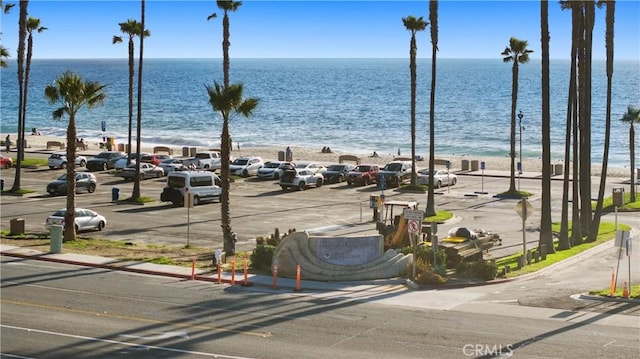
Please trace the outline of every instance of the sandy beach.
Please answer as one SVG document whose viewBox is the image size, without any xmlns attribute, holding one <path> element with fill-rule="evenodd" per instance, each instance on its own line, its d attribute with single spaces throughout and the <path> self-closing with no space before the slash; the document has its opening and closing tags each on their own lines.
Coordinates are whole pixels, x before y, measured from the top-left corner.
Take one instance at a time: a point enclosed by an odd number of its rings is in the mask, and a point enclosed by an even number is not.
<svg viewBox="0 0 640 359">
<path fill-rule="evenodd" d="M 483 157 L 444 155 L 436 154 L 435 159 L 440 160 L 448 160 L 451 164 L 451 170 L 454 172 L 462 170 L 462 164 L 463 160 L 485 162 L 485 170 L 498 171 L 510 171 L 510 161 L 508 157 Z M 332 153 L 322 153 L 322 147 L 317 148 L 296 146 L 291 148 L 294 161 L 313 161 L 326 165 L 337 163 L 340 155 L 357 155 L 352 153 L 342 152 L 338 149 L 331 149 Z M 278 159 L 278 153 L 286 148 L 270 147 L 256 147 L 238 148 L 236 143 L 231 153 L 233 157 L 250 156 L 259 156 L 265 161 Z M 59 142 L 66 145 L 66 139 L 54 136 L 26 134 L 27 151 L 36 151 L 47 150 L 47 142 Z M 378 158 L 365 155 L 358 155 L 361 163 L 369 163 L 383 165 L 399 157 L 410 158 L 410 154 L 404 154 L 400 155 L 388 153 L 378 153 Z M 535 172 L 540 173 L 542 169 L 542 161 L 538 159 L 523 159 L 523 172 Z M 99 142 L 86 142 L 87 146 L 86 150 L 79 149 L 79 154 L 93 155 L 103 151 Z M 608 167 L 608 177 L 629 177 L 629 168 Z M 164 146 L 170 148 L 174 157 L 182 157 L 184 147 L 174 146 Z M 157 144 L 148 144 L 142 143 L 142 152 L 153 153 L 155 147 L 162 146 Z M 421 169 L 428 167 L 428 157 L 423 154 L 418 154 L 424 157 L 423 161 L 416 161 L 416 168 Z M 592 164 L 592 176 L 599 176 L 601 172 L 599 164 Z M 17 133 L 11 133 L 12 150 L 15 150 L 15 142 L 17 138 Z M 120 145 L 123 149 L 124 144 L 116 143 L 116 150 Z M 202 147 L 197 147 L 197 151 L 209 149 Z M 562 164 L 562 161 L 554 161 L 553 164 Z M 7 134 L 5 132 L 0 138 L 5 139 Z M 51 151 L 61 149 L 49 147 Z M 3 145 L 2 151 L 6 150 Z"/>
</svg>

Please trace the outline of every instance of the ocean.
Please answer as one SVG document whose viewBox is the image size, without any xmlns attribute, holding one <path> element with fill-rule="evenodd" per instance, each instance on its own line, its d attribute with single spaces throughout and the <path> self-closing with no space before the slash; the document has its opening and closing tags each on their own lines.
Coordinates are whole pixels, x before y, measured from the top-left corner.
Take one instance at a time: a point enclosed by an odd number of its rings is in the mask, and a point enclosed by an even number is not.
<svg viewBox="0 0 640 359">
<path fill-rule="evenodd" d="M 251 118 L 236 117 L 229 123 L 232 140 L 244 147 L 285 146 L 328 147 L 335 151 L 358 154 L 383 153 L 411 154 L 410 80 L 408 59 L 237 59 L 231 58 L 230 82 L 244 84 L 244 97 L 258 97 L 259 105 Z M 437 82 L 435 106 L 435 146 L 437 154 L 481 157 L 508 157 L 509 145 L 512 65 L 497 59 L 439 59 L 437 65 Z M 209 103 L 205 86 L 222 81 L 222 59 L 144 59 L 141 142 L 149 145 L 158 144 L 181 146 L 219 147 L 222 120 Z M 26 124 L 27 132 L 34 126 L 45 135 L 66 136 L 67 118 L 52 120 L 52 111 L 60 105 L 48 104 L 43 90 L 65 71 L 70 70 L 89 80 L 107 84 L 105 106 L 81 110 L 77 116 L 78 137 L 92 141 L 107 136 L 114 136 L 117 142 L 126 142 L 128 125 L 128 59 L 45 60 L 37 59 L 32 63 Z M 629 165 L 629 125 L 619 121 L 630 105 L 640 106 L 640 61 L 619 61 L 615 64 L 613 84 L 611 148 L 609 158 L 610 166 L 625 167 Z M 541 115 L 540 60 L 520 65 L 518 104 L 517 109 L 523 113 L 522 156 L 529 159 L 541 158 Z M 551 60 L 551 79 L 552 160 L 563 159 L 566 116 L 569 60 Z M 431 59 L 419 59 L 417 64 L 416 153 L 428 158 L 429 144 L 429 108 Z M 602 160 L 606 98 L 605 61 L 595 61 L 593 68 L 592 131 L 592 159 L 596 164 Z M 17 64 L 9 59 L 9 69 L 1 69 L 0 114 L 1 133 L 17 133 Z M 102 132 L 101 121 L 106 121 L 106 131 Z M 521 142 L 516 131 L 516 149 Z"/>
</svg>

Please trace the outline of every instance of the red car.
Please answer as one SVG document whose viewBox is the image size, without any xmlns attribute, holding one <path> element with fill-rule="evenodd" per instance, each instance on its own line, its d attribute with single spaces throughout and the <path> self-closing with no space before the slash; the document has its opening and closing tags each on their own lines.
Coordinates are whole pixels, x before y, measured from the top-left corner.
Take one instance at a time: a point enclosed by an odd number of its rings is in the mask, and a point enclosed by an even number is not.
<svg viewBox="0 0 640 359">
<path fill-rule="evenodd" d="M 3 155 L 0 155 L 0 168 L 5 169 L 12 167 L 13 163 L 12 159 Z"/>
<path fill-rule="evenodd" d="M 163 161 L 167 159 L 171 158 L 171 156 L 164 154 L 154 154 L 150 155 L 142 155 L 140 161 L 146 163 L 150 163 L 157 166 Z"/>
<path fill-rule="evenodd" d="M 347 184 L 351 186 L 356 184 L 366 186 L 372 183 L 376 183 L 377 179 L 377 175 L 380 170 L 379 166 L 375 164 L 360 164 L 347 174 Z"/>
</svg>

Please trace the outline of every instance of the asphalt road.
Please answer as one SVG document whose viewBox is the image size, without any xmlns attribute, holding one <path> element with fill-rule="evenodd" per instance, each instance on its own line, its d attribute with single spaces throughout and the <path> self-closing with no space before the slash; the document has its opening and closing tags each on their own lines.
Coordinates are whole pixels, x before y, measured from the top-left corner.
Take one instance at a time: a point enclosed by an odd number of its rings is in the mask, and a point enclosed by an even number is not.
<svg viewBox="0 0 640 359">
<path fill-rule="evenodd" d="M 321 293 L 275 291 L 271 289 L 223 285 L 133 274 L 51 263 L 2 257 L 2 271 L 0 356 L 28 358 L 105 358 L 122 357 L 145 358 L 198 358 L 202 357 L 241 358 L 502 358 L 514 356 L 518 358 L 635 358 L 640 348 L 638 329 L 631 321 L 608 313 L 589 315 L 585 313 L 518 306 L 511 303 L 485 299 L 476 289 L 448 291 L 411 291 L 383 288 L 370 292 L 354 288 L 348 293 L 339 290 Z M 428 309 L 430 302 L 445 304 L 445 296 L 450 299 L 447 307 Z"/>
</svg>

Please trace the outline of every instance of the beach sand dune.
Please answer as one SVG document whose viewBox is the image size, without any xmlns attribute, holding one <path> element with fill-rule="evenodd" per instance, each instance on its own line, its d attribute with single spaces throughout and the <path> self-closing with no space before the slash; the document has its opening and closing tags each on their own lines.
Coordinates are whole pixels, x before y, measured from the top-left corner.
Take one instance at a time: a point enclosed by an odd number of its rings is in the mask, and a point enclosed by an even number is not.
<svg viewBox="0 0 640 359">
<path fill-rule="evenodd" d="M 506 157 L 483 157 L 437 154 L 435 160 L 448 160 L 451 164 L 451 171 L 461 171 L 463 161 L 472 161 L 485 162 L 485 171 L 510 171 L 510 159 Z M 337 163 L 340 155 L 356 155 L 352 153 L 342 152 L 338 149 L 332 149 L 332 153 L 322 153 L 322 148 L 302 147 L 297 146 L 291 148 L 294 161 L 313 161 L 326 165 Z M 286 148 L 270 147 L 250 147 L 240 148 L 234 147 L 231 153 L 233 157 L 250 156 L 259 156 L 265 161 L 278 159 L 279 152 L 284 152 Z M 43 135 L 34 135 L 28 134 L 25 139 L 28 151 L 60 150 L 59 146 L 47 149 L 47 142 L 60 142 L 66 145 L 66 138 Z M 377 158 L 369 155 L 357 155 L 360 159 L 360 163 L 368 163 L 382 165 L 394 160 L 397 156 L 387 153 L 378 153 Z M 542 173 L 542 159 L 523 159 L 523 172 Z M 104 150 L 99 143 L 89 141 L 85 150 L 79 149 L 79 153 L 86 155 L 96 154 Z M 628 168 L 609 167 L 607 172 L 609 177 L 625 177 L 629 176 Z M 181 157 L 183 153 L 183 147 L 175 146 L 163 146 L 170 148 L 174 157 Z M 163 145 L 157 144 L 146 144 L 142 143 L 142 152 L 153 152 L 154 148 Z M 423 160 L 415 162 L 418 169 L 428 168 L 428 157 Z M 592 175 L 598 177 L 601 173 L 601 166 L 594 163 L 592 167 Z M 14 145 L 17 138 L 17 133 L 11 133 L 10 136 Z M 116 148 L 124 148 L 124 144 L 116 143 Z M 209 149 L 202 147 L 197 147 L 197 151 Z M 553 164 L 562 164 L 562 161 L 554 161 Z M 7 134 L 2 134 L 0 138 L 4 139 Z"/>
</svg>

